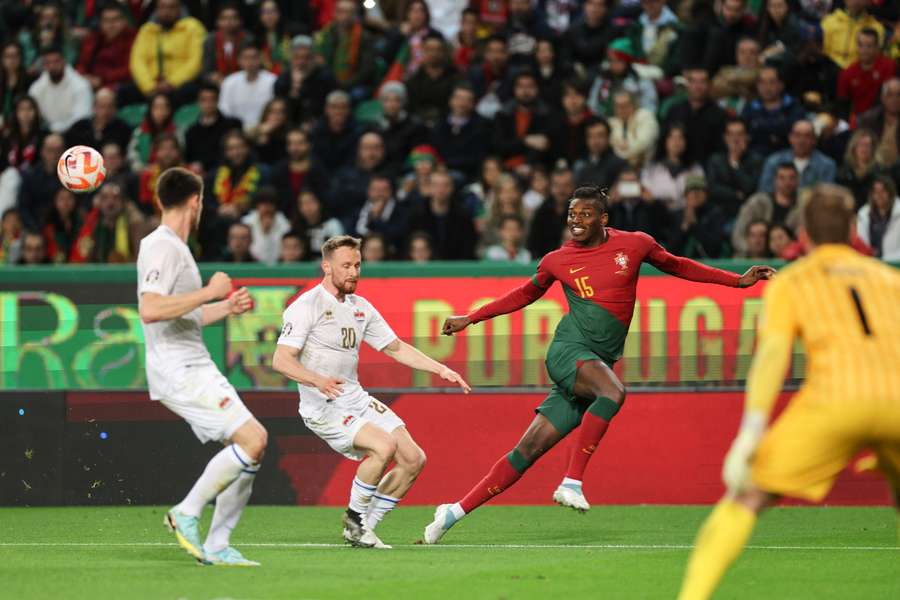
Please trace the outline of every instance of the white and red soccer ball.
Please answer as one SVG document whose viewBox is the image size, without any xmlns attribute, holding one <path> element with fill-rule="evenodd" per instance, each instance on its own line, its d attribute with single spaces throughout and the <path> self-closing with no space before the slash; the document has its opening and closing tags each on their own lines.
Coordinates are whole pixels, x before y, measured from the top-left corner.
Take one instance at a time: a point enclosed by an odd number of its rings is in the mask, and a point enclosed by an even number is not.
<svg viewBox="0 0 900 600">
<path fill-rule="evenodd" d="M 59 159 L 57 167 L 58 178 L 65 188 L 76 193 L 90 193 L 100 187 L 105 179 L 106 171 L 103 157 L 98 151 L 88 146 L 80 145 L 71 147 L 64 152 Z"/>
</svg>

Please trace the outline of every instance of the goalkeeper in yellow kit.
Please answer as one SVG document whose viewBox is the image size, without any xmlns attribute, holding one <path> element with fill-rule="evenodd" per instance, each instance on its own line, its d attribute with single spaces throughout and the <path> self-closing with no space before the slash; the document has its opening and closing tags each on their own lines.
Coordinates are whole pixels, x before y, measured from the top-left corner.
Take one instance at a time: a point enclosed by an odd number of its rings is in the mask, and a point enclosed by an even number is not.
<svg viewBox="0 0 900 600">
<path fill-rule="evenodd" d="M 746 404 L 741 429 L 724 461 L 723 478 L 728 490 L 701 528 L 688 565 L 679 600 L 709 599 L 730 564 L 739 556 L 760 512 L 783 495 L 821 502 L 852 457 L 864 448 L 872 450 L 893 491 L 895 501 L 900 509 L 900 274 L 890 266 L 857 253 L 849 247 L 853 201 L 846 189 L 826 184 L 817 186 L 803 210 L 804 225 L 814 250 L 806 257 L 784 269 L 766 288 L 757 350 L 748 379 Z M 782 415 L 768 428 L 769 417 L 789 365 L 794 341 L 801 339 L 807 354 L 806 381 Z"/>
</svg>

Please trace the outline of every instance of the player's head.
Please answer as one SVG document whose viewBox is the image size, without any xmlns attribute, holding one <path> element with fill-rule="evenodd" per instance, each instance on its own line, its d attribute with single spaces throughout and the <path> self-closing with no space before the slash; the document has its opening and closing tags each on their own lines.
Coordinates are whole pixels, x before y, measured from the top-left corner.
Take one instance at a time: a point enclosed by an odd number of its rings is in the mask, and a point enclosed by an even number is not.
<svg viewBox="0 0 900 600">
<path fill-rule="evenodd" d="M 195 228 L 199 225 L 202 209 L 203 181 L 198 175 L 182 167 L 174 167 L 166 170 L 159 177 L 157 183 L 157 194 L 163 213 L 174 211 L 186 211 L 190 214 L 192 223 Z"/>
<path fill-rule="evenodd" d="M 607 202 L 605 192 L 596 186 L 583 186 L 575 189 L 569 204 L 567 224 L 573 240 L 583 244 L 590 244 L 602 239 L 604 228 L 608 222 Z"/>
<path fill-rule="evenodd" d="M 324 272 L 326 281 L 330 281 L 340 294 L 351 294 L 355 292 L 361 269 L 361 240 L 348 235 L 340 235 L 328 239 L 322 246 L 322 268 Z"/>
<path fill-rule="evenodd" d="M 833 243 L 844 244 L 849 244 L 850 240 L 854 214 L 854 200 L 852 195 L 846 188 L 832 184 L 819 184 L 813 188 L 808 199 L 804 204 L 802 213 L 804 229 L 812 244 L 817 245 Z"/>
</svg>

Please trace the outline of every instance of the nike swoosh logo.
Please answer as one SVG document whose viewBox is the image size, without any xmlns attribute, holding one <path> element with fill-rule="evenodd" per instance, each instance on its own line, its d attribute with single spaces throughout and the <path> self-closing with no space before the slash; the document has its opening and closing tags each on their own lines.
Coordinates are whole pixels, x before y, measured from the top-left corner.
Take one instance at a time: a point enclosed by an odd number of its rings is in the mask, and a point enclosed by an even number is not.
<svg viewBox="0 0 900 600">
<path fill-rule="evenodd" d="M 582 270 L 587 267 L 585 267 L 583 266 L 576 269 L 572 269 L 572 268 L 569 269 L 569 273 L 572 274 L 576 273 Z"/>
</svg>

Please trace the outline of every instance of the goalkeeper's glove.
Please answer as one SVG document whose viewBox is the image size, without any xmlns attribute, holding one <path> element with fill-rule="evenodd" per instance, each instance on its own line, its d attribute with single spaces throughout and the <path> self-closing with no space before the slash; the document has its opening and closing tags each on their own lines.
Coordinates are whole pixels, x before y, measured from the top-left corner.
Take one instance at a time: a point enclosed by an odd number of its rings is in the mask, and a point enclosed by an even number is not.
<svg viewBox="0 0 900 600">
<path fill-rule="evenodd" d="M 735 495 L 745 490 L 750 484 L 751 461 L 765 431 L 767 419 L 762 413 L 754 411 L 745 413 L 740 430 L 726 456 L 722 472 L 722 477 L 728 491 L 731 495 Z"/>
</svg>

